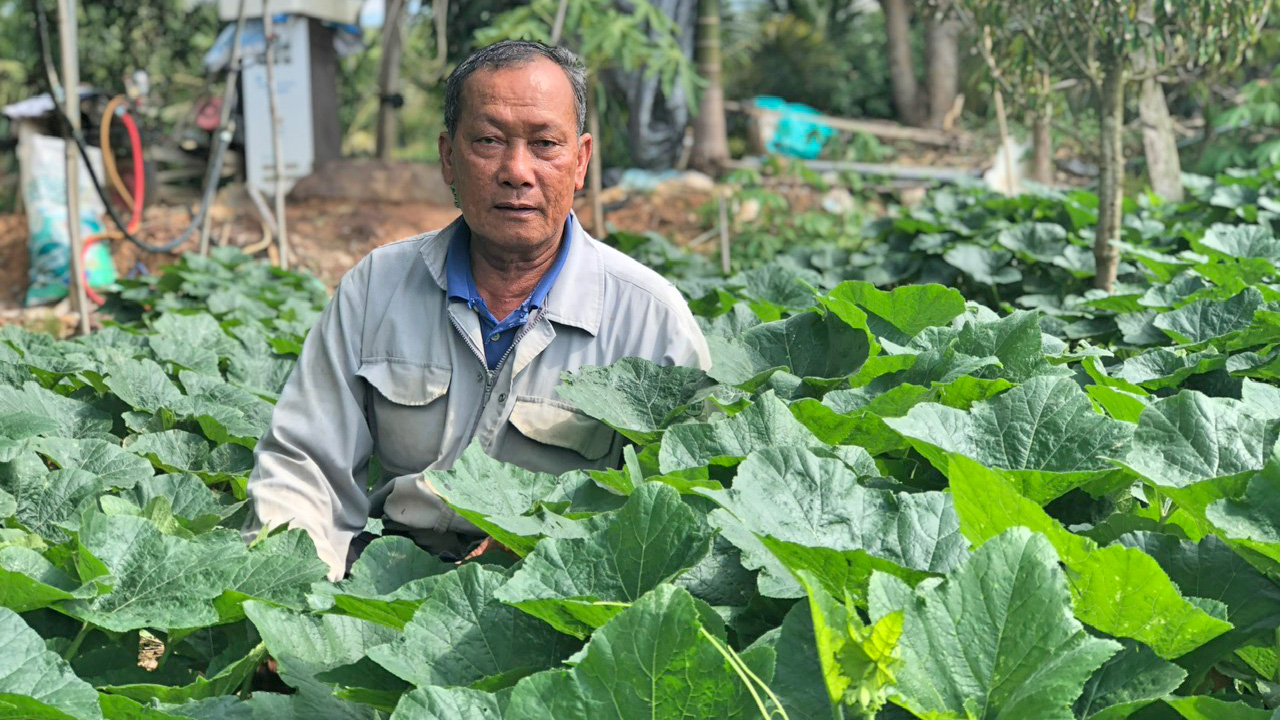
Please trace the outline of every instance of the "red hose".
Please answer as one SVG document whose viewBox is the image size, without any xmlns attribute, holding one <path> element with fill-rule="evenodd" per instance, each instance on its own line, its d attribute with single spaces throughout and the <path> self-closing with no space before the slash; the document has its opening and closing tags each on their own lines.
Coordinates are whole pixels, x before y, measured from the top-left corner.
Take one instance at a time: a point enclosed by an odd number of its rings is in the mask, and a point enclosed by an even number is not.
<svg viewBox="0 0 1280 720">
<path fill-rule="evenodd" d="M 120 109 L 120 117 L 129 135 L 131 158 L 134 173 L 133 203 L 130 220 L 127 225 L 127 231 L 131 233 L 136 231 L 141 222 L 145 191 L 145 170 L 142 158 L 142 147 L 140 133 L 134 120 L 127 110 Z M 84 267 L 84 284 L 87 297 L 97 305 L 102 305 L 106 300 L 93 289 L 89 282 L 87 263 L 88 252 L 94 245 L 108 240 L 111 234 L 101 233 L 87 237 L 83 243 L 81 262 Z M 108 147 L 103 151 L 109 151 Z"/>
<path fill-rule="evenodd" d="M 126 110 L 122 112 L 121 118 L 129 135 L 134 173 L 133 205 L 131 218 L 128 224 L 128 232 L 135 232 L 141 221 L 145 189 L 145 170 L 142 155 L 142 145 L 139 130 L 130 113 Z"/>
</svg>

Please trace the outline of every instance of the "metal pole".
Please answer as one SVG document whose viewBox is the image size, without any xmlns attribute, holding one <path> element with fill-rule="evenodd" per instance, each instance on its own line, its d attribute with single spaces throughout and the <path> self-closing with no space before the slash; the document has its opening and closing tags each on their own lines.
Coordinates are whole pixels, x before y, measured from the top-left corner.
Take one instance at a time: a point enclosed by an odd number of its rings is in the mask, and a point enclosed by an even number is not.
<svg viewBox="0 0 1280 720">
<path fill-rule="evenodd" d="M 66 167 L 67 231 L 69 242 L 70 263 L 69 293 L 79 316 L 79 333 L 85 336 L 90 332 L 90 311 L 84 285 L 85 281 L 85 270 L 83 265 L 79 189 L 79 156 L 76 141 L 82 131 L 79 102 L 79 77 L 76 8 L 75 0 L 59 0 L 58 4 L 63 86 L 63 101 L 66 115 L 70 123 L 71 137 L 66 140 Z"/>
</svg>

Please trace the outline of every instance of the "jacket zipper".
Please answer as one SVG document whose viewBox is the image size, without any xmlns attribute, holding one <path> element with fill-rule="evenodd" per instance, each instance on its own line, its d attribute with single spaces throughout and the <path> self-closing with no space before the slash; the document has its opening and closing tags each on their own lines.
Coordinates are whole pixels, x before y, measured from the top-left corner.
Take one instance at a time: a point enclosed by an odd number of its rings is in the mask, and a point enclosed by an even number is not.
<svg viewBox="0 0 1280 720">
<path fill-rule="evenodd" d="M 480 361 L 485 373 L 485 385 L 482 399 L 465 436 L 465 445 L 469 445 L 474 436 L 484 412 L 490 399 L 495 379 L 506 361 L 520 341 L 540 320 L 543 314 L 541 308 L 537 308 L 532 319 L 526 322 L 514 339 L 511 345 L 500 359 L 493 371 L 489 371 L 481 353 L 475 347 L 469 336 L 462 329 L 454 317 L 450 313 L 450 319 L 456 330 L 466 341 L 469 346 Z"/>
</svg>

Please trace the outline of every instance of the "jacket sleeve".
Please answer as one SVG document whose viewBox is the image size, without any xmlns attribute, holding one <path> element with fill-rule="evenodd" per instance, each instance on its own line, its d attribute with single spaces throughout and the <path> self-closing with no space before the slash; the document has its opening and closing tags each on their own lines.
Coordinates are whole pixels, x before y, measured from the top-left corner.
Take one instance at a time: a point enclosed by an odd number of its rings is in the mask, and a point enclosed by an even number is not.
<svg viewBox="0 0 1280 720">
<path fill-rule="evenodd" d="M 365 413 L 365 384 L 355 373 L 359 368 L 369 263 L 367 258 L 344 277 L 331 300 L 308 335 L 298 361 L 277 402 L 268 431 L 256 446 L 254 467 L 246 489 L 253 508 L 242 534 L 248 542 L 264 528 L 287 524 L 305 530 L 313 539 L 319 555 L 329 566 L 332 580 L 342 577 L 350 540 L 365 527 L 370 509 L 365 487 L 367 466 L 373 445 Z"/>
<path fill-rule="evenodd" d="M 656 340 L 666 343 L 662 364 L 697 367 L 705 371 L 709 370 L 712 364 L 709 348 L 704 335 L 688 306 L 687 302 L 678 290 L 672 284 L 669 288 L 665 299 L 668 306 L 672 308 L 673 317 L 669 331 Z"/>
</svg>

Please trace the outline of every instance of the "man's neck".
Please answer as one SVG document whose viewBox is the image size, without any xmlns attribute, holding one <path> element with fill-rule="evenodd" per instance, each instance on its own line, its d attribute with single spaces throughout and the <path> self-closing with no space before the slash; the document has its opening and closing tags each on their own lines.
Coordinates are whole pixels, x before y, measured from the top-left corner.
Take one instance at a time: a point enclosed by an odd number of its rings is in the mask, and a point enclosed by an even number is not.
<svg viewBox="0 0 1280 720">
<path fill-rule="evenodd" d="M 523 303 L 533 291 L 539 281 L 553 265 L 563 241 L 563 231 L 554 243 L 524 255 L 517 255 L 496 251 L 490 246 L 473 238 L 470 247 L 470 258 L 473 276 L 476 287 L 494 317 L 500 321 Z"/>
</svg>

